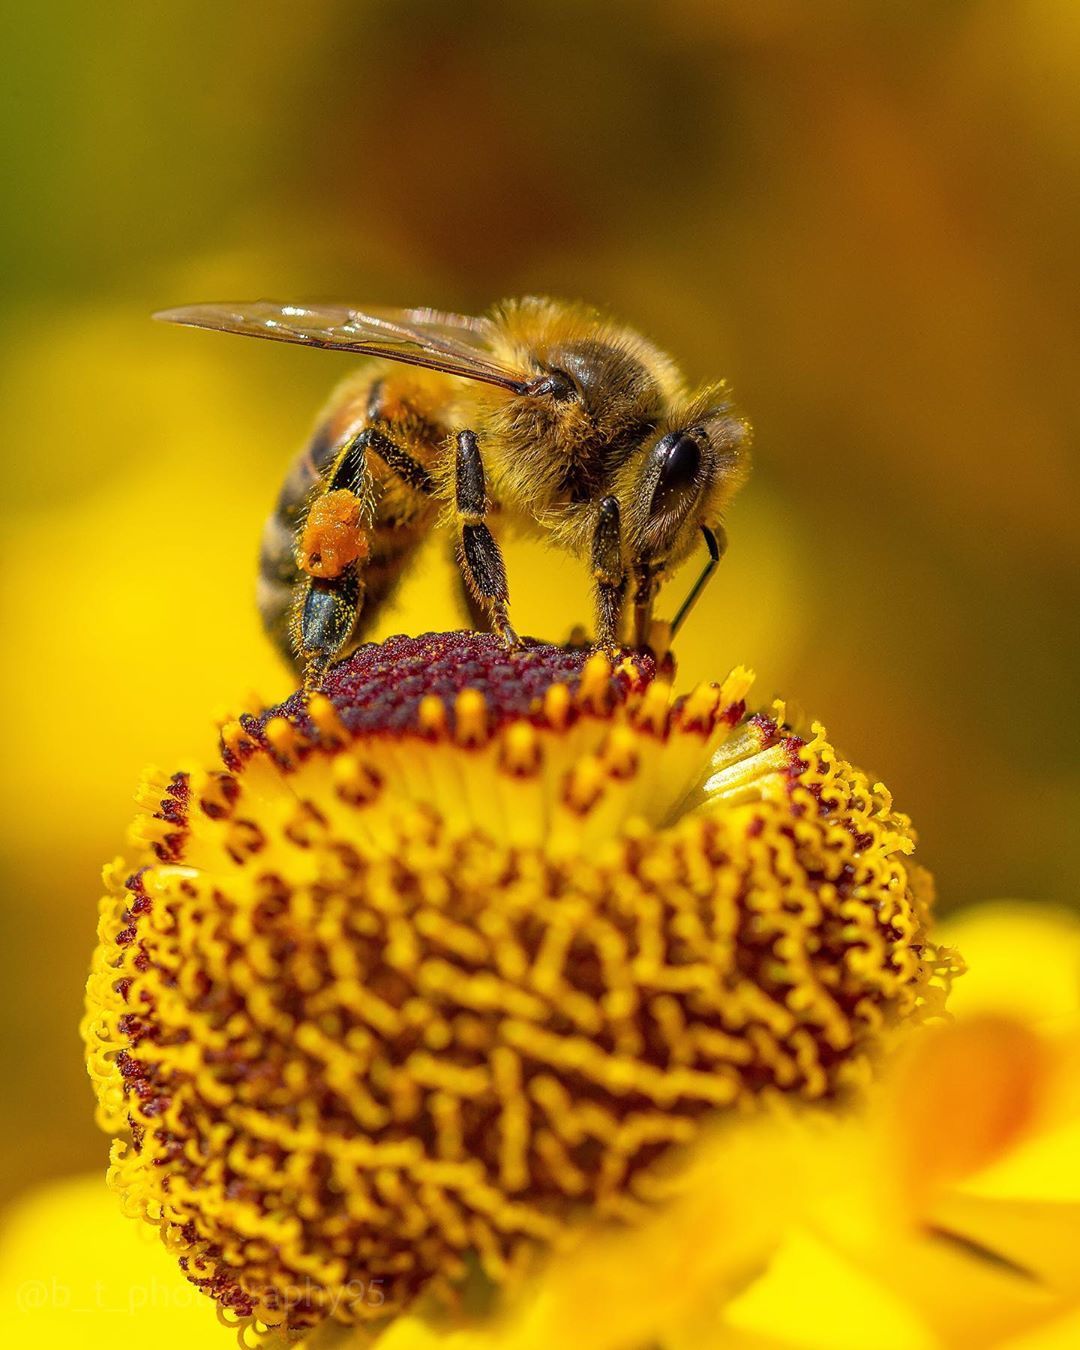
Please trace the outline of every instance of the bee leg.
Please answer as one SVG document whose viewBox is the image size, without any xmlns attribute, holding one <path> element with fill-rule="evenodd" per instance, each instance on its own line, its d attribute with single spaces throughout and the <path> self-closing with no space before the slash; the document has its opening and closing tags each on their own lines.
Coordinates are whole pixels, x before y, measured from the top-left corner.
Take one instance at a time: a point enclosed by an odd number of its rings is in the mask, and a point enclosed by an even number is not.
<svg viewBox="0 0 1080 1350">
<path fill-rule="evenodd" d="M 477 598 L 473 592 L 460 565 L 460 544 L 455 539 L 452 553 L 457 579 L 456 591 L 459 611 L 465 619 L 469 627 L 478 632 L 490 632 L 491 626 L 487 609 Z"/>
<path fill-rule="evenodd" d="M 318 683 L 329 664 L 349 640 L 363 604 L 364 586 L 357 565 L 351 564 L 334 578 L 309 577 L 299 594 L 293 617 L 293 642 L 302 663 L 305 687 L 310 689 Z"/>
<path fill-rule="evenodd" d="M 407 485 L 423 495 L 431 495 L 434 486 L 426 467 L 401 448 L 388 436 L 376 428 L 366 426 L 339 449 L 326 476 L 323 491 L 331 491 L 344 488 L 353 492 L 364 504 L 369 515 L 374 508 L 374 486 L 367 458 L 368 452 L 374 453 Z"/>
<path fill-rule="evenodd" d="M 407 485 L 423 495 L 430 495 L 435 488 L 427 468 L 406 451 L 400 448 L 392 439 L 376 428 L 367 427 L 357 437 L 353 444 L 362 452 L 369 450 L 377 455 Z"/>
<path fill-rule="evenodd" d="M 351 563 L 335 576 L 314 576 L 302 571 L 289 627 L 292 645 L 308 688 L 316 684 L 329 664 L 348 644 L 364 606 L 366 591 L 362 563 Z M 346 489 L 359 499 L 363 516 L 370 522 L 376 515 L 375 488 L 368 460 L 369 452 L 375 454 L 416 492 L 429 496 L 433 486 L 427 469 L 382 432 L 369 426 L 350 438 L 334 455 L 321 486 L 322 494 Z"/>
<path fill-rule="evenodd" d="M 627 581 L 626 569 L 623 562 L 620 512 L 617 500 L 612 496 L 601 499 L 592 542 L 592 570 L 596 585 L 596 642 L 599 647 L 610 649 L 616 646 L 620 631 Z"/>
<path fill-rule="evenodd" d="M 635 582 L 634 588 L 633 609 L 634 646 L 640 648 L 647 646 L 652 625 L 652 611 L 658 584 L 656 573 L 653 567 L 646 563 L 642 563 L 633 567 Z"/>
<path fill-rule="evenodd" d="M 374 490 L 366 453 L 368 444 L 367 437 L 369 429 L 365 428 L 339 446 L 323 476 L 319 491 L 323 493 L 343 489 L 351 490 L 370 510 Z"/>
<path fill-rule="evenodd" d="M 722 526 L 717 526 L 713 529 L 703 525 L 701 529 L 709 555 L 707 562 L 680 607 L 671 623 L 670 638 L 674 638 L 703 592 L 716 569 L 727 547 L 727 536 Z"/>
<path fill-rule="evenodd" d="M 507 646 L 516 646 L 519 640 L 508 619 L 509 593 L 504 562 L 499 547 L 485 521 L 488 511 L 484 469 L 475 432 L 464 430 L 457 435 L 456 476 L 455 485 L 459 535 L 457 557 L 467 587 L 487 612 L 493 630 Z"/>
</svg>

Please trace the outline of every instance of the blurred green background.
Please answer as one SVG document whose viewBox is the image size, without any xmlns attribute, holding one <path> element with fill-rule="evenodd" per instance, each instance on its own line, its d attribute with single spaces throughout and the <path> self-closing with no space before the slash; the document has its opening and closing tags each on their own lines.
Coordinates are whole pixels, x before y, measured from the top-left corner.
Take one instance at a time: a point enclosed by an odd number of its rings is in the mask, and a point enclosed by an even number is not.
<svg viewBox="0 0 1080 1350">
<path fill-rule="evenodd" d="M 481 311 L 499 297 L 546 291 L 604 304 L 673 351 L 693 379 L 727 375 L 757 428 L 756 472 L 730 517 L 731 553 L 680 649 L 685 678 L 720 677 L 738 661 L 756 668 L 761 702 L 781 693 L 826 723 L 843 750 L 887 781 L 920 830 L 922 859 L 937 873 L 943 909 L 994 896 L 1077 900 L 1079 786 L 1071 744 L 1077 648 L 1077 372 L 1080 367 L 1080 11 L 1074 1 L 894 4 L 743 2 L 316 3 L 14 4 L 3 14 L 3 312 L 0 320 L 5 761 L 2 806 L 5 1108 L 0 1117 L 0 1198 L 46 1177 L 104 1164 L 76 1034 L 102 860 L 120 850 L 139 769 L 211 755 L 214 714 L 288 686 L 259 632 L 251 598 L 257 534 L 286 465 L 348 358 L 153 326 L 152 309 L 201 299 L 325 297 Z M 526 632 L 563 637 L 570 595 L 589 613 L 584 569 L 509 549 L 516 621 Z M 450 574 L 433 550 L 380 631 L 417 631 L 454 623 Z"/>
</svg>

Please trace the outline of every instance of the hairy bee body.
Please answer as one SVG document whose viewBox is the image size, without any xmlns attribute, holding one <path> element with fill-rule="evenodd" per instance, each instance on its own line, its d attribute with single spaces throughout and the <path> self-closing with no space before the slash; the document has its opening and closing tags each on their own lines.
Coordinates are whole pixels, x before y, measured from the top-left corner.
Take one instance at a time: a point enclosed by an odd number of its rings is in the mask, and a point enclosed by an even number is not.
<svg viewBox="0 0 1080 1350">
<path fill-rule="evenodd" d="M 483 319 L 423 310 L 358 310 L 342 306 L 297 306 L 272 303 L 196 306 L 162 315 L 172 321 L 247 335 L 357 352 L 373 358 L 338 389 L 309 443 L 293 462 L 263 536 L 258 590 L 260 611 L 268 634 L 311 684 L 331 661 L 361 640 L 425 537 L 437 526 L 452 530 L 471 614 L 513 645 L 507 577 L 492 525 L 538 532 L 554 545 L 587 560 L 592 574 L 598 644 L 649 640 L 656 590 L 703 536 L 710 554 L 706 569 L 672 624 L 676 630 L 724 550 L 722 514 L 749 469 L 749 429 L 720 383 L 689 391 L 671 359 L 633 330 L 580 305 L 528 298 L 503 304 Z"/>
</svg>

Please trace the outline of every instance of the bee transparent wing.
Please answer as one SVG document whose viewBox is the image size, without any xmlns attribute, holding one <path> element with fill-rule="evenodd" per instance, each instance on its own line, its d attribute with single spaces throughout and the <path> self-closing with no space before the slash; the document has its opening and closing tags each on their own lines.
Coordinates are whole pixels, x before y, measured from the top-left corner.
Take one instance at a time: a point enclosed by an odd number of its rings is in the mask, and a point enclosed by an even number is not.
<svg viewBox="0 0 1080 1350">
<path fill-rule="evenodd" d="M 489 368 L 504 372 L 508 376 L 524 376 L 524 372 L 515 372 L 493 359 L 492 350 L 495 325 L 487 318 L 461 315 L 429 308 L 403 309 L 384 307 L 367 307 L 359 317 L 389 339 L 416 344 L 422 348 L 452 356 L 472 359 Z"/>
<path fill-rule="evenodd" d="M 259 301 L 248 303 L 201 304 L 158 312 L 155 319 L 188 326 L 379 357 L 494 385 L 516 393 L 526 392 L 529 372 L 512 369 L 494 359 L 489 346 L 493 328 L 489 321 L 424 309 L 404 310 L 375 308 L 364 311 L 345 305 L 326 304 L 304 305 Z"/>
<path fill-rule="evenodd" d="M 489 345 L 496 326 L 488 318 L 477 316 L 470 316 L 428 308 L 400 309 L 380 306 L 366 308 L 364 313 L 379 320 L 404 326 L 420 326 L 429 334 L 462 341 L 467 345 L 479 348 Z"/>
</svg>

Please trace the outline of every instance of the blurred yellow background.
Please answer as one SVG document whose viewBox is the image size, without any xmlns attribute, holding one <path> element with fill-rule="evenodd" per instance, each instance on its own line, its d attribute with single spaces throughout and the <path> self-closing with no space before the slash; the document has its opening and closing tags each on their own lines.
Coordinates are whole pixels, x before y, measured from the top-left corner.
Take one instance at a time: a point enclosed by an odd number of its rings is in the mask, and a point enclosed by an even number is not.
<svg viewBox="0 0 1080 1350">
<path fill-rule="evenodd" d="M 152 309 L 202 299 L 323 297 L 479 311 L 499 297 L 545 292 L 608 306 L 673 352 L 694 380 L 726 375 L 756 427 L 756 470 L 729 518 L 730 554 L 680 646 L 684 678 L 719 677 L 738 661 L 756 668 L 761 702 L 780 692 L 823 721 L 845 752 L 884 778 L 915 820 L 946 909 L 996 895 L 1077 902 L 1080 794 L 1070 743 L 1077 650 L 1077 371 L 1080 366 L 1080 11 L 1073 1 L 804 5 L 780 0 L 548 3 L 263 3 L 90 6 L 5 5 L 3 309 L 0 325 L 3 533 L 5 768 L 2 798 L 5 1110 L 0 1115 L 0 1200 L 42 1179 L 104 1164 L 76 1032 L 102 862 L 120 849 L 140 768 L 211 755 L 214 714 L 289 687 L 259 631 L 252 596 L 258 530 L 287 464 L 348 358 L 153 326 Z M 558 639 L 589 607 L 584 568 L 511 546 L 508 560 L 518 629 Z M 416 632 L 457 622 L 443 548 L 429 553 L 379 630 Z"/>
</svg>

